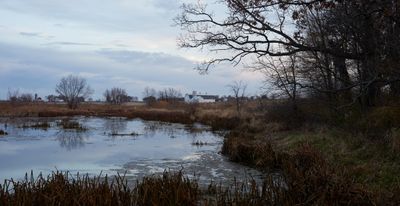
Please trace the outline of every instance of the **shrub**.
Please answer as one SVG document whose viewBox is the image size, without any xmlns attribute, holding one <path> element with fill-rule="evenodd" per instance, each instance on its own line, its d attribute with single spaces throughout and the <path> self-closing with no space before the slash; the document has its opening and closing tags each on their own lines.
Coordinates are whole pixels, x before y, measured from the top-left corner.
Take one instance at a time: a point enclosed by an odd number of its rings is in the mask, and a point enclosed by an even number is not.
<svg viewBox="0 0 400 206">
<path fill-rule="evenodd" d="M 299 107 L 295 107 L 291 104 L 288 102 L 281 101 L 277 102 L 274 102 L 276 103 L 270 105 L 266 110 L 265 118 L 266 122 L 274 122 L 279 123 L 283 126 L 289 129 L 299 128 L 304 122 L 305 118 L 305 114 L 301 111 Z"/>
<path fill-rule="evenodd" d="M 352 125 L 356 125 L 356 128 L 352 127 L 352 130 L 357 129 L 363 133 L 366 137 L 370 138 L 383 140 L 383 137 L 387 135 L 393 128 L 400 128 L 400 108 L 396 107 L 380 107 L 372 110 L 366 116 L 362 117 Z"/>
</svg>

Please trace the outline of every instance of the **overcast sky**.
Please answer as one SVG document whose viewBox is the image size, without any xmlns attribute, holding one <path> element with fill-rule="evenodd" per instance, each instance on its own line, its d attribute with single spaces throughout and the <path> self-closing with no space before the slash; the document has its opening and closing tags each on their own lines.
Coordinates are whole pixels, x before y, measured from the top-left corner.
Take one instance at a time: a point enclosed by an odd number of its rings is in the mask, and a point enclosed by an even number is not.
<svg viewBox="0 0 400 206">
<path fill-rule="evenodd" d="M 94 99 L 101 98 L 105 89 L 113 87 L 125 88 L 130 95 L 141 97 L 143 89 L 147 86 L 157 89 L 173 87 L 181 90 L 183 94 L 194 91 L 211 94 L 229 94 L 229 89 L 225 86 L 236 80 L 241 80 L 249 84 L 248 92 L 251 96 L 260 92 L 261 80 L 259 75 L 228 64 L 216 66 L 208 75 L 201 75 L 193 69 L 199 60 L 205 59 L 211 54 L 205 51 L 178 49 L 176 40 L 181 32 L 179 27 L 173 27 L 173 19 L 180 11 L 180 6 L 184 0 L 0 0 L 0 99 L 6 99 L 8 89 L 18 89 L 22 92 L 38 93 L 42 97 L 55 93 L 54 88 L 60 78 L 69 74 L 79 75 L 86 78 L 91 87 L 95 90 Z M 222 8 L 215 12 L 225 12 Z"/>
</svg>

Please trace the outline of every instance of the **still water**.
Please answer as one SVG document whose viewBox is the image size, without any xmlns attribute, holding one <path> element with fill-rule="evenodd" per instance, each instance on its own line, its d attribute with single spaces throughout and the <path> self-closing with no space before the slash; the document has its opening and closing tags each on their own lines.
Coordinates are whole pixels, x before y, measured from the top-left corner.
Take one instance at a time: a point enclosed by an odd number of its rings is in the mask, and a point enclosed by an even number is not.
<svg viewBox="0 0 400 206">
<path fill-rule="evenodd" d="M 211 132 L 208 127 L 198 124 L 189 126 L 180 124 L 175 124 L 152 121 L 145 121 L 138 119 L 111 118 L 74 117 L 66 120 L 73 122 L 79 122 L 84 129 L 64 129 L 61 125 L 62 118 L 15 118 L 11 119 L 7 118 L 0 119 L 0 128 L 8 132 L 8 136 L 0 136 L 0 182 L 11 178 L 18 179 L 23 178 L 26 172 L 33 171 L 35 175 L 42 173 L 46 175 L 56 170 L 69 171 L 73 174 L 80 173 L 87 173 L 91 175 L 105 174 L 112 175 L 125 173 L 129 180 L 135 180 L 147 175 L 159 174 L 166 170 L 177 171 L 182 170 L 186 175 L 191 176 L 195 175 L 200 182 L 206 184 L 211 181 L 220 182 L 232 182 L 235 176 L 237 179 L 254 178 L 259 179 L 262 175 L 255 170 L 229 161 L 219 153 L 222 145 L 223 138 L 218 134 Z M 32 128 L 39 123 L 49 123 L 49 128 Z"/>
</svg>

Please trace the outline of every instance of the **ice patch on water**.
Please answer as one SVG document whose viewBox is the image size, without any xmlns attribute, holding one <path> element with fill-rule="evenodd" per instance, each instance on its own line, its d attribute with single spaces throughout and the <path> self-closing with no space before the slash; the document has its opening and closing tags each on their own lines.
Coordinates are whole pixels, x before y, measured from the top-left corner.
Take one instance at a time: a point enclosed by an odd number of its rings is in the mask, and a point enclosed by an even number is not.
<svg viewBox="0 0 400 206">
<path fill-rule="evenodd" d="M 164 172 L 165 169 L 160 167 L 154 166 L 148 166 L 149 170 L 149 173 L 153 174 L 156 173 L 160 173 Z"/>
<path fill-rule="evenodd" d="M 202 155 L 198 153 L 194 153 L 183 157 L 182 160 L 186 161 L 190 160 L 193 161 L 200 160 L 201 156 Z"/>
</svg>

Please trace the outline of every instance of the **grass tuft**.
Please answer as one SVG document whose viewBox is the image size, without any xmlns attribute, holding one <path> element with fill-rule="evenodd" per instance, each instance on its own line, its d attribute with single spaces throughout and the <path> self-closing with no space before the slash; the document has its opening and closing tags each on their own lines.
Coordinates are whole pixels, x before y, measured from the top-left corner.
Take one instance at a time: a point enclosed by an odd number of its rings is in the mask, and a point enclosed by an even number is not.
<svg viewBox="0 0 400 206">
<path fill-rule="evenodd" d="M 0 130 L 0 135 L 8 135 L 8 133 L 3 130 Z"/>
<path fill-rule="evenodd" d="M 56 124 L 63 129 L 68 130 L 84 131 L 88 130 L 88 129 L 79 123 L 79 122 L 68 119 L 62 119 L 61 121 Z"/>
<path fill-rule="evenodd" d="M 50 123 L 46 122 L 37 122 L 39 123 L 31 124 L 24 124 L 19 128 L 28 129 L 26 128 L 41 129 L 46 130 L 51 127 Z"/>
</svg>

